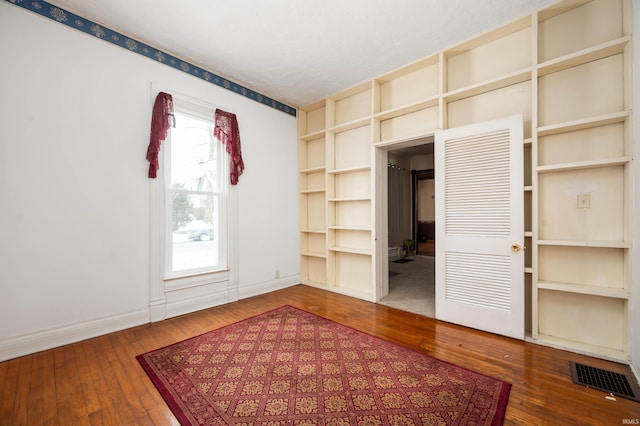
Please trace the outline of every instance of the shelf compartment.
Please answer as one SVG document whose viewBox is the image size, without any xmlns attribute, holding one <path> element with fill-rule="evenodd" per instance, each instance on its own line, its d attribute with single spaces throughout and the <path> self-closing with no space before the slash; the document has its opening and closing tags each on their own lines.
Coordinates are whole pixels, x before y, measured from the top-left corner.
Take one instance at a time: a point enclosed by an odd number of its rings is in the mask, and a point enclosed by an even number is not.
<svg viewBox="0 0 640 426">
<path fill-rule="evenodd" d="M 607 125 L 539 137 L 538 142 L 538 167 L 556 166 L 564 164 L 577 164 L 598 161 L 615 161 L 625 158 L 625 126 L 623 122 Z"/>
<path fill-rule="evenodd" d="M 621 249 L 627 249 L 631 248 L 631 243 L 626 241 L 592 240 L 551 240 L 541 239 L 536 241 L 539 246 L 555 246 L 578 247 L 604 248 Z"/>
<path fill-rule="evenodd" d="M 538 22 L 542 22 L 557 16 L 568 12 L 583 5 L 593 0 L 563 0 L 548 7 L 544 9 L 538 11 Z"/>
<path fill-rule="evenodd" d="M 528 67 L 508 74 L 499 76 L 495 78 L 477 83 L 473 85 L 463 87 L 459 89 L 447 92 L 443 95 L 443 99 L 447 102 L 452 102 L 489 92 L 502 88 L 528 81 L 532 79 L 532 68 Z"/>
<path fill-rule="evenodd" d="M 563 246 L 548 245 L 538 245 L 538 279 L 543 282 L 590 288 L 595 287 L 600 288 L 604 292 L 611 292 L 615 294 L 626 293 L 623 283 L 625 279 L 626 257 L 625 249 L 605 247 Z M 578 292 L 575 288 L 572 292 Z M 593 290 L 588 294 L 594 294 Z"/>
<path fill-rule="evenodd" d="M 326 273 L 326 259 L 319 257 L 302 255 L 300 258 L 300 281 L 304 284 L 322 288 L 326 287 L 327 276 Z"/>
<path fill-rule="evenodd" d="M 614 114 L 625 110 L 624 99 L 624 61 L 622 53 L 541 77 L 538 79 L 539 123 L 543 127 L 560 122 L 570 122 L 590 117 Z"/>
<path fill-rule="evenodd" d="M 299 136 L 299 140 L 307 141 L 324 137 L 325 130 L 324 129 L 322 130 L 313 132 L 313 133 L 306 134 Z"/>
<path fill-rule="evenodd" d="M 322 258 L 326 258 L 326 253 L 314 252 L 305 251 L 301 251 L 300 254 L 302 256 L 313 257 Z"/>
<path fill-rule="evenodd" d="M 538 36 L 538 52 L 539 62 L 546 62 L 572 53 L 581 51 L 623 37 L 623 6 L 621 0 L 597 0 L 593 1 L 568 1 L 560 3 L 544 10 L 539 13 Z M 569 27 L 572 31 L 566 31 Z"/>
<path fill-rule="evenodd" d="M 332 229 L 328 236 L 329 246 L 328 250 L 333 251 L 346 252 L 367 255 L 372 255 L 372 239 L 370 230 L 337 229 Z"/>
<path fill-rule="evenodd" d="M 313 171 L 315 169 L 319 170 L 325 168 L 325 142 L 324 133 L 323 131 L 321 137 L 308 140 L 302 140 L 298 142 L 298 169 L 303 172 L 309 170 Z"/>
<path fill-rule="evenodd" d="M 326 225 L 325 192 L 313 192 L 308 194 L 303 193 L 299 194 L 300 214 L 300 229 L 324 230 Z"/>
<path fill-rule="evenodd" d="M 366 255 L 372 255 L 372 251 L 370 250 L 351 248 L 341 247 L 335 246 L 333 247 L 329 247 L 328 250 L 334 252 L 348 253 Z"/>
<path fill-rule="evenodd" d="M 525 144 L 523 147 L 523 180 L 525 187 L 525 189 L 532 186 L 533 178 L 533 159 L 532 145 Z"/>
<path fill-rule="evenodd" d="M 372 170 L 370 165 L 362 165 L 360 166 L 356 166 L 339 169 L 338 169 L 327 171 L 328 174 L 340 174 L 351 173 L 368 170 Z"/>
<path fill-rule="evenodd" d="M 541 240 L 592 241 L 624 241 L 625 179 L 625 171 L 623 166 L 573 169 L 559 172 L 538 174 L 538 236 Z"/>
<path fill-rule="evenodd" d="M 522 114 L 524 121 L 524 138 L 531 137 L 531 122 L 532 88 L 531 81 L 526 81 L 479 95 L 453 102 L 449 102 L 446 106 L 447 122 L 446 127 L 451 128 L 492 120 L 518 114 Z"/>
<path fill-rule="evenodd" d="M 601 347 L 559 338 L 552 336 L 548 336 L 544 334 L 539 334 L 537 339 L 527 340 L 537 344 L 574 352 L 587 355 L 614 361 L 626 363 L 628 360 L 627 356 L 624 351 L 606 348 Z"/>
<path fill-rule="evenodd" d="M 325 235 L 326 233 L 326 229 L 322 228 L 322 229 L 315 228 L 317 229 L 307 228 L 302 228 L 301 227 L 300 232 L 312 234 L 311 233 L 317 234 L 321 234 Z"/>
<path fill-rule="evenodd" d="M 325 178 L 324 169 L 317 171 L 313 172 L 301 173 L 299 175 L 299 184 L 300 192 L 310 194 L 308 193 L 325 192 Z"/>
<path fill-rule="evenodd" d="M 344 132 L 368 125 L 370 124 L 370 117 L 364 117 L 337 125 L 330 128 L 329 131 L 336 133 Z"/>
<path fill-rule="evenodd" d="M 313 138 L 313 136 L 323 132 L 326 126 L 326 102 L 323 100 L 299 109 L 303 113 L 298 115 L 304 118 L 300 121 L 301 125 L 299 130 L 299 134 L 304 135 L 301 139 Z"/>
<path fill-rule="evenodd" d="M 299 170 L 299 173 L 304 174 L 310 174 L 317 173 L 319 172 L 324 173 L 325 169 L 326 169 L 324 165 L 322 166 L 320 166 L 309 168 Z"/>
<path fill-rule="evenodd" d="M 437 107 L 439 104 L 440 95 L 435 95 L 435 96 L 416 101 L 416 102 L 403 105 L 392 109 L 382 110 L 381 112 L 374 114 L 374 118 L 380 121 L 382 121 L 398 117 L 403 115 L 408 114 L 429 108 L 433 107 Z"/>
<path fill-rule="evenodd" d="M 302 253 L 308 256 L 321 257 L 326 257 L 326 235 L 317 233 L 310 233 L 302 232 L 300 235 L 300 248 Z"/>
<path fill-rule="evenodd" d="M 599 346 L 591 345 L 580 342 L 543 334 L 538 334 L 537 338 L 529 340 L 534 343 L 564 350 L 570 350 L 579 353 L 615 361 L 624 363 L 628 362 L 628 358 L 624 350 L 619 350 L 607 348 Z"/>
<path fill-rule="evenodd" d="M 610 288 L 598 286 L 591 286 L 576 284 L 564 283 L 560 283 L 540 281 L 537 285 L 537 289 L 542 289 L 556 291 L 605 297 L 621 299 L 625 300 L 629 299 L 629 291 L 622 289 Z"/>
<path fill-rule="evenodd" d="M 531 70 L 532 64 L 531 50 L 532 44 L 531 17 L 526 17 L 454 47 L 444 51 L 444 63 L 446 71 L 445 85 L 445 92 L 457 91 L 465 87 L 473 87 L 484 81 L 498 80 L 500 76 L 509 75 L 523 69 Z"/>
<path fill-rule="evenodd" d="M 568 341 L 573 341 L 599 348 L 623 352 L 626 345 L 626 323 L 625 319 L 626 305 L 626 300 L 618 298 L 597 296 L 572 292 L 538 289 L 538 325 L 539 333 Z"/>
<path fill-rule="evenodd" d="M 524 254 L 524 261 L 525 269 L 529 269 L 532 273 L 532 258 L 533 250 L 532 239 L 530 236 L 526 236 L 526 232 L 525 234 L 524 242 L 523 246 Z"/>
<path fill-rule="evenodd" d="M 329 127 L 332 128 L 343 125 L 347 123 L 357 121 L 361 119 L 370 117 L 372 114 L 371 108 L 372 104 L 371 91 L 371 83 L 367 82 L 330 97 L 333 104 L 334 119 Z"/>
<path fill-rule="evenodd" d="M 330 230 L 342 230 L 361 231 L 371 231 L 373 227 L 369 226 L 368 226 L 346 225 L 331 225 L 327 227 Z"/>
<path fill-rule="evenodd" d="M 368 125 L 359 127 L 335 134 L 333 148 L 333 160 L 334 170 L 346 169 L 371 164 L 371 126 Z"/>
<path fill-rule="evenodd" d="M 343 197 L 339 198 L 330 198 L 326 201 L 331 202 L 340 202 L 361 201 L 370 201 L 372 197 Z"/>
<path fill-rule="evenodd" d="M 342 252 L 335 251 L 331 253 L 330 259 L 331 265 L 329 269 L 332 275 L 331 286 L 342 292 L 361 298 L 369 299 L 372 292 L 373 283 L 372 262 L 372 256 L 366 254 Z"/>
<path fill-rule="evenodd" d="M 365 169 L 361 169 L 346 173 L 331 174 L 329 177 L 331 191 L 330 192 L 328 201 L 369 200 L 371 197 L 371 177 L 370 168 Z"/>
<path fill-rule="evenodd" d="M 538 65 L 538 76 L 540 77 L 557 72 L 561 71 L 590 62 L 596 61 L 614 55 L 623 53 L 630 40 L 630 36 L 627 36 L 596 46 L 542 63 Z"/>
<path fill-rule="evenodd" d="M 524 229 L 531 230 L 532 228 L 532 192 L 526 191 L 523 193 L 524 209 Z M 531 247 L 531 245 L 528 246 Z"/>
<path fill-rule="evenodd" d="M 557 123 L 555 124 L 538 127 L 537 133 L 539 137 L 563 133 L 613 124 L 617 123 L 621 123 L 627 120 L 631 116 L 631 111 L 626 110 L 607 114 L 594 116 L 571 121 Z"/>
<path fill-rule="evenodd" d="M 386 119 L 379 120 L 380 132 L 380 140 L 404 139 L 433 132 L 438 128 L 439 122 L 439 109 L 437 105 Z"/>
<path fill-rule="evenodd" d="M 330 221 L 329 225 L 331 229 L 371 229 L 372 225 L 371 214 L 371 200 L 356 200 L 354 201 L 347 201 L 331 203 L 330 208 Z"/>
<path fill-rule="evenodd" d="M 423 99 L 437 98 L 439 89 L 439 55 L 434 55 L 411 64 L 377 78 L 375 82 L 379 91 L 379 102 L 375 107 L 375 112 L 394 110 L 401 109 L 403 106 L 421 103 Z"/>
<path fill-rule="evenodd" d="M 583 161 L 571 163 L 556 164 L 545 166 L 540 166 L 536 168 L 537 172 L 541 174 L 556 172 L 599 168 L 617 166 L 622 166 L 628 163 L 633 159 L 629 156 L 625 156 L 625 157 L 609 158 L 598 160 Z"/>
</svg>

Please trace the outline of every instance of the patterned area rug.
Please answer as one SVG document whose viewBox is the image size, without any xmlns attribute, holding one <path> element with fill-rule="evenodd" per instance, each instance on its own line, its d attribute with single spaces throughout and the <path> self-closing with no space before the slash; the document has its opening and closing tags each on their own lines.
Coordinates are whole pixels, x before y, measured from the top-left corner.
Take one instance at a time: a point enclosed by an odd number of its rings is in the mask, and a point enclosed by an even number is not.
<svg viewBox="0 0 640 426">
<path fill-rule="evenodd" d="M 380 339 L 291 306 L 286 306 L 139 356 L 138 360 L 182 425 L 489 425 L 502 425 L 510 388 L 509 384 Z"/>
</svg>

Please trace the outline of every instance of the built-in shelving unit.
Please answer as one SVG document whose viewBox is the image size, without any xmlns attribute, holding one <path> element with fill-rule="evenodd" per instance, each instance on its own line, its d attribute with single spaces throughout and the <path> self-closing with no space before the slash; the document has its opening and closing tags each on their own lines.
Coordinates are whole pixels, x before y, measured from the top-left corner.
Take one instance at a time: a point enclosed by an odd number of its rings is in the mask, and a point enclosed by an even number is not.
<svg viewBox="0 0 640 426">
<path fill-rule="evenodd" d="M 301 278 L 304 283 L 374 301 L 377 287 L 376 242 L 376 175 L 384 172 L 376 162 L 376 150 L 409 146 L 444 129 L 521 114 L 524 121 L 524 238 L 525 252 L 526 326 L 531 340 L 617 359 L 627 358 L 628 301 L 631 293 L 630 273 L 632 136 L 630 0 L 566 0 L 392 71 L 304 108 L 299 112 L 299 182 L 301 238 Z"/>
<path fill-rule="evenodd" d="M 329 130 L 327 149 L 328 159 L 327 176 L 327 205 L 328 289 L 372 301 L 373 293 L 371 284 L 374 271 L 372 234 L 373 218 L 372 199 L 371 126 L 372 104 L 372 85 L 367 83 L 330 97 L 328 101 L 333 107 L 333 125 Z"/>
<path fill-rule="evenodd" d="M 564 2 L 537 13 L 537 59 L 538 111 L 534 142 L 536 153 L 533 184 L 537 194 L 537 222 L 534 227 L 533 299 L 534 303 L 532 337 L 539 341 L 620 359 L 626 358 L 628 318 L 630 240 L 630 166 L 631 162 L 630 111 L 629 2 L 622 0 L 597 0 L 588 2 Z"/>
<path fill-rule="evenodd" d="M 299 195 L 301 278 L 303 283 L 320 287 L 324 287 L 326 282 L 326 162 L 325 126 L 326 120 L 326 103 L 322 101 L 310 106 L 305 110 L 298 111 L 298 125 L 299 139 L 298 143 Z"/>
</svg>

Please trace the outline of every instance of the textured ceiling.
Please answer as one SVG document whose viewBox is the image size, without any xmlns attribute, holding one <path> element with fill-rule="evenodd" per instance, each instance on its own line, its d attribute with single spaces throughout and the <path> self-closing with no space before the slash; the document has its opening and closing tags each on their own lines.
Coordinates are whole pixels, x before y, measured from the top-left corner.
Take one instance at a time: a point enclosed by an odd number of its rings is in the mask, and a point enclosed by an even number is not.
<svg viewBox="0 0 640 426">
<path fill-rule="evenodd" d="M 54 0 L 50 3 L 158 48 L 294 107 L 303 106 L 438 51 L 490 29 L 523 16 L 552 3 L 557 0 L 192 0 Z"/>
</svg>

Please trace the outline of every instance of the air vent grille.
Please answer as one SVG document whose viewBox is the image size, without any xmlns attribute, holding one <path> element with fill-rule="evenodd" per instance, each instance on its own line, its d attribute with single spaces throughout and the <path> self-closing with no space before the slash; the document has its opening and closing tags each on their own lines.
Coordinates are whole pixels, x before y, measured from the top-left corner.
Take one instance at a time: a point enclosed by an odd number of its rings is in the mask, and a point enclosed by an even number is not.
<svg viewBox="0 0 640 426">
<path fill-rule="evenodd" d="M 631 400 L 640 402 L 640 391 L 634 380 L 626 375 L 589 366 L 573 362 L 570 363 L 571 369 L 572 379 L 574 383 L 595 389 Z"/>
</svg>

